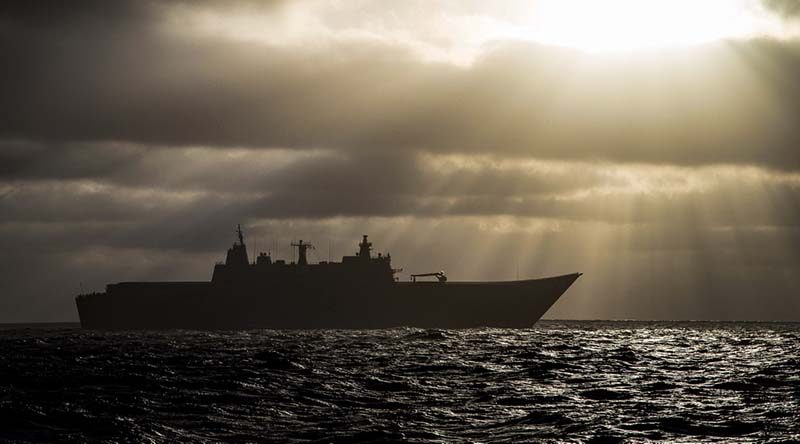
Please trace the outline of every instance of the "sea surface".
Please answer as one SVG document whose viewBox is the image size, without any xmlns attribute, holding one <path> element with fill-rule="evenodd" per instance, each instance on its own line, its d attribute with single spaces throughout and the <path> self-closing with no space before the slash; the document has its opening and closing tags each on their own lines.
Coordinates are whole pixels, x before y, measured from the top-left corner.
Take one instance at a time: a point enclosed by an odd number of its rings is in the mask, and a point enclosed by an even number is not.
<svg viewBox="0 0 800 444">
<path fill-rule="evenodd" d="M 800 440 L 800 323 L 618 322 L 575 322 L 543 321 L 530 330 L 483 329 L 461 330 L 396 329 L 367 331 L 125 332 L 94 332 L 56 326 L 0 329 L 0 442 L 316 442 L 325 443 L 388 442 L 787 442 Z"/>
</svg>

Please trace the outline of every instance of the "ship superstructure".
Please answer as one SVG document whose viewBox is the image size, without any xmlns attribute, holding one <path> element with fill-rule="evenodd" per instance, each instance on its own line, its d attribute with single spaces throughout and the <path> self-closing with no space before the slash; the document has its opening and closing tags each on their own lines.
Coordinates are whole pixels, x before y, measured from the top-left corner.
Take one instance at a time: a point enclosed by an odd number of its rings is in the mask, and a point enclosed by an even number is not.
<svg viewBox="0 0 800 444">
<path fill-rule="evenodd" d="M 358 244 L 359 249 L 353 256 L 343 256 L 341 262 L 323 261 L 312 265 L 308 260 L 308 250 L 314 248 L 313 244 L 300 240 L 290 245 L 297 250 L 297 261 L 288 263 L 280 259 L 273 261 L 270 253 L 260 252 L 253 263 L 249 262 L 247 249 L 241 227 L 237 227 L 237 241 L 227 252 L 225 263 L 215 264 L 211 284 L 228 285 L 238 285 L 255 280 L 288 279 L 296 278 L 305 280 L 337 280 L 347 279 L 377 284 L 379 283 L 390 284 L 395 281 L 394 274 L 398 271 L 391 268 L 391 254 L 384 255 L 380 253 L 375 257 L 372 256 L 372 244 L 368 239 L 368 235 L 363 235 L 362 241 Z"/>
</svg>

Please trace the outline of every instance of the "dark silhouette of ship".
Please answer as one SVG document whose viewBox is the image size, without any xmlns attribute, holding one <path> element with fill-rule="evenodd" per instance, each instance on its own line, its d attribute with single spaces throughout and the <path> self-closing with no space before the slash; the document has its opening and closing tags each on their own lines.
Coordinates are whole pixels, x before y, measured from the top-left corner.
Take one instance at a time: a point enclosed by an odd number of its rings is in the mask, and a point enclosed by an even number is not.
<svg viewBox="0 0 800 444">
<path fill-rule="evenodd" d="M 238 241 L 228 250 L 225 262 L 215 265 L 211 282 L 125 282 L 106 285 L 106 292 L 78 295 L 76 301 L 82 327 L 92 329 L 315 329 L 319 328 L 364 329 L 406 326 L 428 328 L 508 327 L 523 328 L 532 326 L 556 301 L 581 274 L 577 273 L 539 279 L 489 282 L 448 282 L 444 272 L 413 274 L 410 282 L 400 282 L 394 277 L 399 270 L 392 268 L 390 254 L 372 256 L 372 245 L 365 234 L 355 256 L 344 256 L 341 262 L 308 263 L 307 252 L 314 245 L 301 241 L 292 244 L 297 250 L 298 262 L 273 261 L 269 254 L 260 253 L 252 264 L 249 260 L 242 231 L 237 227 Z M 431 281 L 417 280 L 425 277 L 435 278 Z"/>
</svg>

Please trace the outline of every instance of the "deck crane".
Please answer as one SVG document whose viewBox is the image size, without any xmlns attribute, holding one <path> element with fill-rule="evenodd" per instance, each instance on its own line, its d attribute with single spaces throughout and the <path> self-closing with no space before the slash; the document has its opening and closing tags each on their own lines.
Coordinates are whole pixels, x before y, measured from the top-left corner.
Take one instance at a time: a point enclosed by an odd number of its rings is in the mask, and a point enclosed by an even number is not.
<svg viewBox="0 0 800 444">
<path fill-rule="evenodd" d="M 447 281 L 447 278 L 444 271 L 429 273 L 415 274 L 411 274 L 410 277 L 412 282 L 416 282 L 417 277 L 436 277 L 439 283 L 443 283 Z"/>
</svg>

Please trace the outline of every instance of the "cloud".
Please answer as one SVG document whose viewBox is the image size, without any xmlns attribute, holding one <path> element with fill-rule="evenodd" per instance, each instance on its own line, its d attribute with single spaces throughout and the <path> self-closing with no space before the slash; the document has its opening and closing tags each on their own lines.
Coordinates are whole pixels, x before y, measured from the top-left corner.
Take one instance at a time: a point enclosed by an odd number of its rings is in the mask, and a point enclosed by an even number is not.
<svg viewBox="0 0 800 444">
<path fill-rule="evenodd" d="M 554 314 L 569 317 L 792 317 L 798 259 L 796 248 L 800 215 L 800 133 L 799 42 L 762 39 L 723 42 L 678 50 L 598 56 L 529 42 L 496 41 L 475 46 L 478 56 L 464 64 L 426 55 L 418 41 L 445 47 L 459 43 L 435 32 L 406 39 L 400 31 L 377 35 L 347 29 L 352 12 L 328 8 L 318 39 L 284 38 L 296 24 L 296 3 L 95 2 L 44 7 L 21 3 L 0 5 L 0 251 L 0 321 L 76 319 L 71 297 L 78 281 L 93 291 L 117 280 L 206 279 L 232 240 L 232 225 L 243 222 L 249 239 L 288 255 L 287 239 L 302 237 L 318 243 L 324 260 L 327 239 L 335 257 L 348 252 L 364 231 L 403 265 L 421 271 L 447 269 L 454 279 L 512 279 L 517 260 L 526 276 L 582 271 L 587 275 Z M 277 25 L 269 39 L 227 35 L 201 27 L 226 16 L 226 8 L 253 11 L 252 17 Z M 357 19 L 366 24 L 381 10 L 377 7 Z M 420 11 L 403 10 L 395 18 L 402 22 Z M 754 293 L 770 299 L 772 306 L 752 297 Z"/>
<path fill-rule="evenodd" d="M 548 161 L 480 155 L 320 151 L 190 148 L 150 149 L 132 145 L 34 147 L 27 143 L 25 152 L 38 159 L 52 148 L 55 164 L 41 163 L 15 154 L 17 167 L 0 180 L 0 222 L 62 223 L 67 222 L 121 222 L 146 224 L 145 235 L 152 231 L 148 226 L 181 224 L 180 220 L 195 220 L 211 211 L 220 223 L 260 218 L 285 219 L 323 219 L 340 216 L 438 217 L 451 216 L 512 216 L 625 224 L 731 225 L 796 225 L 800 215 L 797 204 L 800 188 L 800 175 L 755 167 L 729 166 L 681 167 L 662 165 Z"/>
<path fill-rule="evenodd" d="M 800 1 L 796 0 L 762 0 L 762 3 L 769 9 L 784 17 L 792 18 L 800 16 Z"/>
<path fill-rule="evenodd" d="M 499 43 L 486 47 L 481 57 L 468 67 L 425 61 L 404 44 L 360 39 L 332 40 L 302 47 L 266 44 L 171 31 L 161 7 L 137 5 L 135 14 L 122 7 L 128 26 L 116 26 L 113 20 L 62 18 L 51 28 L 45 16 L 9 12 L 1 29 L 0 63 L 6 68 L 0 91 L 0 136 L 8 140 L 63 143 L 110 141 L 148 145 L 313 149 L 488 153 L 556 159 L 593 159 L 690 165 L 732 163 L 796 169 L 800 163 L 795 151 L 800 135 L 795 123 L 800 115 L 800 91 L 792 80 L 800 74 L 800 46 L 795 42 L 759 40 L 713 44 L 692 49 L 648 54 L 601 56 L 527 43 Z M 100 5 L 92 18 L 117 16 Z"/>
<path fill-rule="evenodd" d="M 119 170 L 129 168 L 131 164 L 141 162 L 146 153 L 143 148 L 122 144 L 84 144 L 80 146 L 57 144 L 53 145 L 16 141 L 0 142 L 0 177 L 7 180 L 16 178 L 27 179 L 69 179 L 99 177 L 111 177 Z"/>
</svg>

